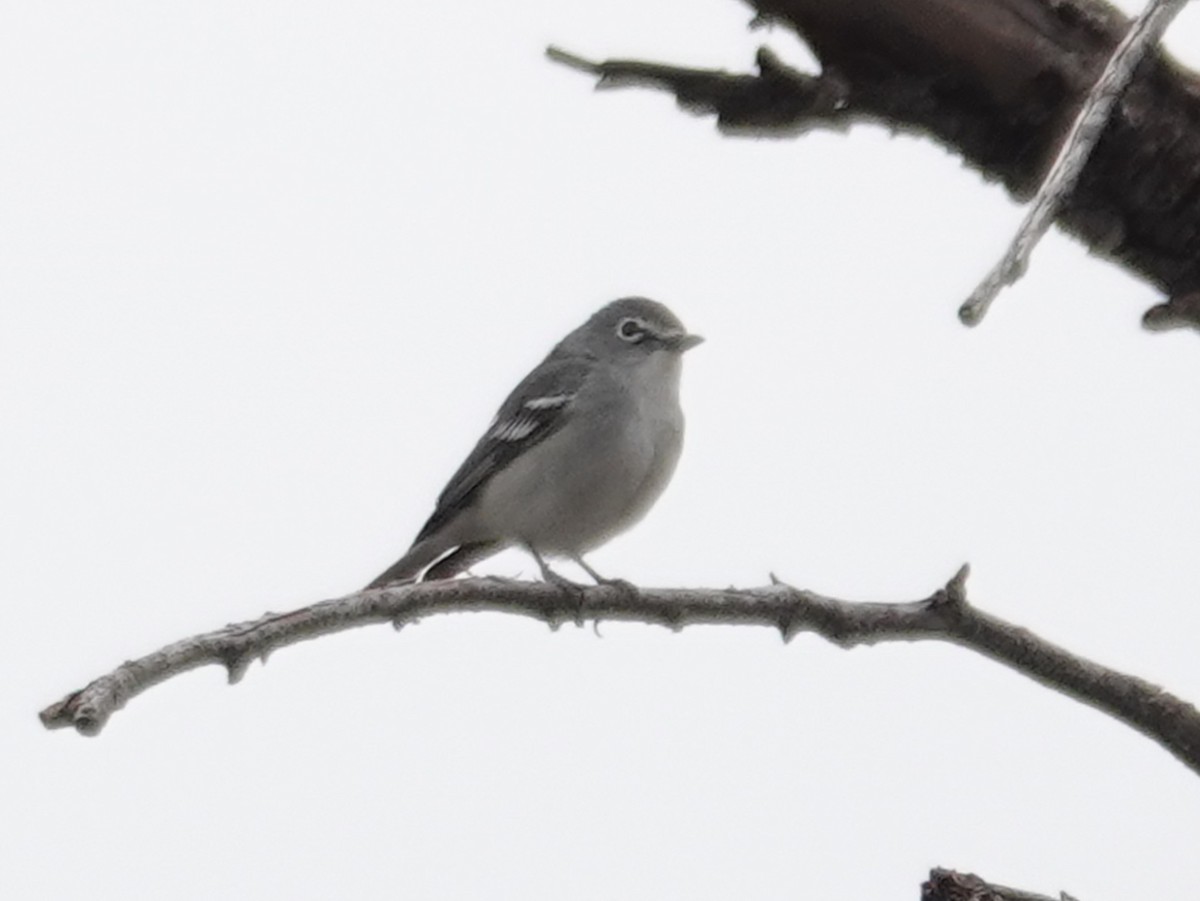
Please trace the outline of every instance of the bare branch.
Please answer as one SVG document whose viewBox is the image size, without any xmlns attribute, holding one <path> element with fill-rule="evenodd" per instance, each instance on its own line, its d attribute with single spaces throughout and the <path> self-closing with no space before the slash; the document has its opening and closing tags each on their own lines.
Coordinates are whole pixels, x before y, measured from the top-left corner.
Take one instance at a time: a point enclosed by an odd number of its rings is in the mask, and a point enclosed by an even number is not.
<svg viewBox="0 0 1200 901">
<path fill-rule="evenodd" d="M 1060 212 L 1066 200 L 1074 190 L 1084 167 L 1106 126 L 1115 103 L 1132 79 L 1134 72 L 1147 53 L 1158 44 L 1167 27 L 1189 0 L 1151 0 L 1144 11 L 1131 26 L 1089 94 L 1006 254 L 959 309 L 959 319 L 969 327 L 978 324 L 1002 289 L 1013 284 L 1025 273 L 1032 252 Z"/>
<path fill-rule="evenodd" d="M 565 621 L 618 620 L 663 625 L 675 630 L 694 624 L 763 625 L 778 629 L 785 642 L 801 632 L 813 632 L 844 648 L 895 641 L 941 640 L 969 648 L 1009 666 L 1039 682 L 1113 716 L 1155 740 L 1193 770 L 1200 773 L 1200 714 L 1193 706 L 1144 681 L 1090 662 L 968 604 L 965 593 L 966 566 L 943 588 L 924 600 L 907 603 L 858 603 L 830 598 L 778 582 L 754 589 L 634 589 L 610 584 L 565 591 L 555 585 L 490 578 L 475 578 L 404 585 L 355 593 L 283 614 L 273 614 L 179 641 L 138 659 L 127 662 L 40 712 L 46 728 L 73 727 L 83 735 L 97 735 L 113 713 L 141 692 L 173 676 L 211 663 L 226 667 L 231 683 L 238 682 L 254 659 L 265 661 L 277 648 L 367 624 L 389 622 L 398 628 L 437 613 L 492 611 L 527 615 L 556 627 Z"/>
</svg>

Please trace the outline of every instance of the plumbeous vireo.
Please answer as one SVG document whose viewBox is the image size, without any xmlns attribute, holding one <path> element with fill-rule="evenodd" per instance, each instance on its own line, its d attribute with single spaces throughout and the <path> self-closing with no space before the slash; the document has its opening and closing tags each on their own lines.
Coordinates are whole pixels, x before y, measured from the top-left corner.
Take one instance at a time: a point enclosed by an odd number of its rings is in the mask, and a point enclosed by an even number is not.
<svg viewBox="0 0 1200 901">
<path fill-rule="evenodd" d="M 439 496 L 436 508 L 407 553 L 367 586 L 373 588 L 395 582 L 449 578 L 508 546 L 518 545 L 532 553 L 546 579 L 557 578 L 545 563 L 545 556 L 561 556 L 577 562 L 598 581 L 602 581 L 581 556 L 638 522 L 657 499 L 673 474 L 681 450 L 684 422 L 678 397 L 682 353 L 704 340 L 687 332 L 677 317 L 661 303 L 634 296 L 609 303 L 564 338 L 504 401 L 490 426 Z"/>
</svg>

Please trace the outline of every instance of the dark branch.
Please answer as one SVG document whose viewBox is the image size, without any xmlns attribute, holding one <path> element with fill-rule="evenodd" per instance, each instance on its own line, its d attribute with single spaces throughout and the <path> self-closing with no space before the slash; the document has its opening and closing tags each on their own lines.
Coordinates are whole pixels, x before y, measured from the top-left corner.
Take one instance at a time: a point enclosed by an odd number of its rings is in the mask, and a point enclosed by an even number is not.
<svg viewBox="0 0 1200 901">
<path fill-rule="evenodd" d="M 854 120 L 854 112 L 848 105 L 845 86 L 834 77 L 806 75 L 786 65 L 768 48 L 760 48 L 757 55 L 758 75 L 736 74 L 720 70 L 695 69 L 628 60 L 590 61 L 552 46 L 546 50 L 548 58 L 581 72 L 597 76 L 597 88 L 648 87 L 666 90 L 674 94 L 680 107 L 696 114 L 715 114 L 719 128 L 726 133 L 751 133 L 756 135 L 793 136 L 815 127 L 844 129 Z"/>
<path fill-rule="evenodd" d="M 1167 302 L 1153 307 L 1143 315 L 1143 324 L 1147 329 L 1163 331 L 1186 327 L 1190 327 L 1200 331 L 1200 290 L 1180 296 L 1169 298 Z"/>
<path fill-rule="evenodd" d="M 1142 680 L 1082 659 L 1022 629 L 976 609 L 965 600 L 966 566 L 946 586 L 924 600 L 907 603 L 858 603 L 834 599 L 779 583 L 755 589 L 627 589 L 609 584 L 566 592 L 554 585 L 488 578 L 430 582 L 364 591 L 283 614 L 273 614 L 179 641 L 139 659 L 129 661 L 40 712 L 46 728 L 73 727 L 85 736 L 99 733 L 111 715 L 144 690 L 182 672 L 215 663 L 226 667 L 231 683 L 239 680 L 254 659 L 264 660 L 277 648 L 367 624 L 389 621 L 397 628 L 436 613 L 494 611 L 530 616 L 556 626 L 567 620 L 620 620 L 662 625 L 676 630 L 692 624 L 764 625 L 778 629 L 786 642 L 800 632 L 814 632 L 844 648 L 893 641 L 941 640 L 964 646 L 999 661 L 1056 690 L 1114 716 L 1161 744 L 1192 770 L 1200 773 L 1200 715 L 1193 706 Z"/>
<path fill-rule="evenodd" d="M 1000 180 L 1017 199 L 1026 200 L 1035 193 L 1084 99 L 1128 29 L 1126 17 L 1101 0 L 838 0 L 750 0 L 761 18 L 788 25 L 808 43 L 822 66 L 819 75 L 800 74 L 760 51 L 758 76 L 622 61 L 575 65 L 609 84 L 651 84 L 674 92 L 686 108 L 715 112 L 722 130 L 770 135 L 793 134 L 814 127 L 844 128 L 857 121 L 879 121 L 896 130 L 926 135 L 955 150 L 987 178 Z M 1056 222 L 1102 256 L 1117 261 L 1175 299 L 1200 292 L 1200 77 L 1157 50 L 1138 67 Z M 1152 326 L 1200 326 L 1197 317 L 1168 315 L 1158 307 L 1145 320 Z M 557 51 L 555 58 L 579 60 Z"/>
</svg>

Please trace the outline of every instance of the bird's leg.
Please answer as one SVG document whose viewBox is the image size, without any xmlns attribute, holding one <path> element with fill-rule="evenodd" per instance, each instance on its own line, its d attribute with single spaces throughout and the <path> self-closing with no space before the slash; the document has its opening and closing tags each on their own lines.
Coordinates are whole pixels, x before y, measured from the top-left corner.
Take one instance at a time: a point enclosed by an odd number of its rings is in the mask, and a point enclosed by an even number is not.
<svg viewBox="0 0 1200 901">
<path fill-rule="evenodd" d="M 583 622 L 584 590 L 583 586 L 563 576 L 552 569 L 533 545 L 527 543 L 526 548 L 539 566 L 543 580 L 558 587 L 564 594 L 571 595 L 575 601 L 576 614 L 575 621 L 577 625 L 582 626 Z"/>
<path fill-rule="evenodd" d="M 553 570 L 533 545 L 526 545 L 528 551 L 533 557 L 539 568 L 544 581 L 563 587 L 573 587 L 577 588 L 582 587 Z"/>
<path fill-rule="evenodd" d="M 581 555 L 576 555 L 571 559 L 581 568 L 598 584 L 606 584 L 607 580 L 603 577 L 593 568 L 587 563 Z"/>
<path fill-rule="evenodd" d="M 639 594 L 637 587 L 626 580 L 618 578 L 604 578 L 579 555 L 574 555 L 571 559 L 578 565 L 599 585 L 614 587 L 632 599 L 636 599 Z"/>
</svg>

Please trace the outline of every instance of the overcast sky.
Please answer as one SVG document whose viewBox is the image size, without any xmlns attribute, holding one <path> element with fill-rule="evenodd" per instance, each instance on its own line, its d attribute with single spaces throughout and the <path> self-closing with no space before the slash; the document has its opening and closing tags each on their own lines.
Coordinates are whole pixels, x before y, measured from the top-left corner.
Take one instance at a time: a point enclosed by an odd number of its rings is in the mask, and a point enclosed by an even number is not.
<svg viewBox="0 0 1200 901">
<path fill-rule="evenodd" d="M 1195 333 L 1147 334 L 1137 324 L 1156 293 L 1057 233 L 1043 243 L 1025 280 L 972 332 L 958 325 L 955 308 L 1002 251 L 1022 210 L 937 145 L 868 127 L 785 142 L 726 138 L 650 91 L 593 92 L 587 78 L 544 61 L 543 46 L 747 70 L 761 41 L 802 67 L 810 58 L 787 31 L 747 32 L 748 8 L 730 0 L 548 0 L 508 4 L 209 2 L 9 4 L 0 16 L 0 591 L 6 610 L 0 636 L 0 865 L 5 897 L 39 899 L 911 899 L 934 864 L 1084 901 L 1177 897 L 1200 880 L 1200 781 L 1165 751 L 1122 725 L 966 650 L 930 643 L 841 651 L 810 635 L 786 645 L 767 629 L 560 628 L 496 614 L 436 617 L 404 631 L 372 626 L 282 651 L 231 689 L 215 667 L 174 679 L 132 702 L 97 740 L 41 730 L 36 711 L 115 665 L 186 635 L 355 590 L 402 553 L 509 388 L 565 333 L 608 299 L 637 292 L 663 301 L 708 342 L 685 360 L 687 443 L 674 483 L 641 526 L 592 555 L 597 569 L 646 585 L 760 585 L 771 571 L 800 586 L 858 600 L 923 598 L 969 559 L 973 601 L 1076 651 L 1199 700 L 1200 352 Z M 1200 67 L 1200 8 L 1192 3 L 1167 40 L 1181 59 Z M 536 567 L 514 551 L 478 570 L 532 578 Z"/>
</svg>

